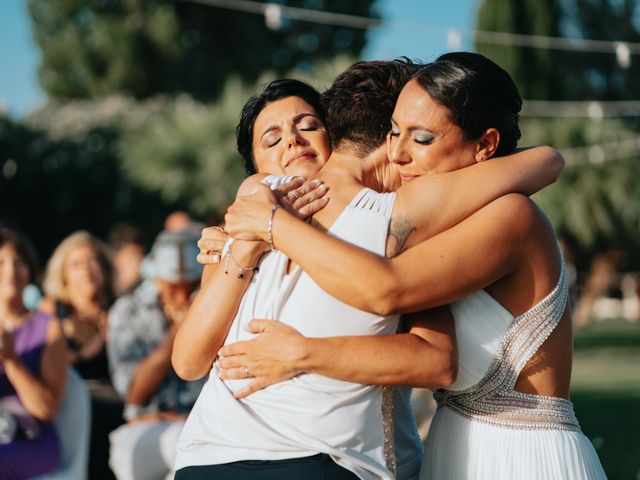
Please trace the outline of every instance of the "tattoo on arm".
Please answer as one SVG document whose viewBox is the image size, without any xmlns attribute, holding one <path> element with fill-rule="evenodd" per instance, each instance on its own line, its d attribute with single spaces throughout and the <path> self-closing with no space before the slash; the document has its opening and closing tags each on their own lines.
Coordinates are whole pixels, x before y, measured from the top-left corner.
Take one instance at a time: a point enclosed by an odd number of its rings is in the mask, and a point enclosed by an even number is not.
<svg viewBox="0 0 640 480">
<path fill-rule="evenodd" d="M 391 221 L 387 237 L 386 248 L 386 256 L 389 258 L 399 254 L 404 248 L 410 234 L 417 230 L 414 226 L 413 226 L 409 217 L 400 217 Z"/>
</svg>

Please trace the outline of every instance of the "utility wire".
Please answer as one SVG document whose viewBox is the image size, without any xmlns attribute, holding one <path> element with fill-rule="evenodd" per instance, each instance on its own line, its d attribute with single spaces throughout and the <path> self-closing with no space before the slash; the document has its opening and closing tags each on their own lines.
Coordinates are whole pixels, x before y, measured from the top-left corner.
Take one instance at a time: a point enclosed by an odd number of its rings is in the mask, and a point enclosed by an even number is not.
<svg viewBox="0 0 640 480">
<path fill-rule="evenodd" d="M 455 39 L 455 43 L 459 43 L 463 35 L 469 36 L 481 43 L 497 45 L 504 45 L 573 51 L 615 54 L 622 65 L 628 61 L 628 56 L 640 54 L 640 42 L 631 42 L 562 37 L 476 30 L 464 31 L 453 29 L 436 28 L 406 23 L 391 23 L 378 19 L 360 16 L 336 13 L 282 5 L 275 3 L 264 3 L 251 0 L 181 0 L 231 10 L 255 14 L 264 15 L 268 25 L 272 28 L 279 28 L 282 17 L 302 21 L 361 29 L 381 27 L 391 27 L 421 31 L 423 33 L 429 31 L 437 31 L 446 32 L 449 38 Z"/>
<path fill-rule="evenodd" d="M 567 167 L 587 165 L 599 165 L 608 162 L 640 157 L 640 136 L 636 136 L 630 138 L 585 146 L 565 148 L 558 149 L 563 156 Z"/>
<path fill-rule="evenodd" d="M 624 101 L 558 101 L 536 100 L 524 100 L 521 116 L 530 117 L 587 117 L 593 119 L 601 119 L 605 117 L 636 117 L 640 116 L 640 101 L 636 100 Z"/>
<path fill-rule="evenodd" d="M 269 11 L 269 9 L 274 7 L 279 9 L 281 16 L 297 20 L 323 24 L 362 29 L 366 29 L 379 26 L 383 23 L 381 20 L 367 17 L 329 12 L 282 5 L 274 3 L 265 3 L 248 0 L 182 0 L 226 9 L 262 15 Z"/>
</svg>

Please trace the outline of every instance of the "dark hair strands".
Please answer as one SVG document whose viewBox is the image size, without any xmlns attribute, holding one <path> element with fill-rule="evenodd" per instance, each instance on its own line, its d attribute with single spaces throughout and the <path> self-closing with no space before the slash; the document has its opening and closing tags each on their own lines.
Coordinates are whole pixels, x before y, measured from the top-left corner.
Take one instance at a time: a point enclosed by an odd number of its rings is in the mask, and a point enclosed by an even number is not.
<svg viewBox="0 0 640 480">
<path fill-rule="evenodd" d="M 425 66 L 416 73 L 414 77 L 424 90 L 437 102 L 449 109 L 453 123 L 461 128 L 465 139 L 476 140 L 489 128 L 496 128 L 500 134 L 500 142 L 494 156 L 502 156 L 513 152 L 521 135 L 519 124 L 519 113 L 522 107 L 522 99 L 515 84 L 507 72 L 492 61 L 480 54 L 468 52 L 452 52 L 441 56 L 434 62 Z"/>
<path fill-rule="evenodd" d="M 243 107 L 238 125 L 236 127 L 236 139 L 237 149 L 242 157 L 244 170 L 248 176 L 256 173 L 253 151 L 253 137 L 255 120 L 263 109 L 270 103 L 290 97 L 299 97 L 311 106 L 323 121 L 325 117 L 323 108 L 320 102 L 320 94 L 315 88 L 303 81 L 292 79 L 281 79 L 269 83 L 258 95 L 251 97 Z"/>
<path fill-rule="evenodd" d="M 390 127 L 390 121 L 398 95 L 404 86 L 421 66 L 404 57 L 393 61 L 382 61 L 358 62 L 337 77 L 331 87 L 322 93 L 321 100 L 326 112 L 327 127 L 335 148 L 351 147 L 359 156 L 365 156 L 383 144 Z"/>
</svg>

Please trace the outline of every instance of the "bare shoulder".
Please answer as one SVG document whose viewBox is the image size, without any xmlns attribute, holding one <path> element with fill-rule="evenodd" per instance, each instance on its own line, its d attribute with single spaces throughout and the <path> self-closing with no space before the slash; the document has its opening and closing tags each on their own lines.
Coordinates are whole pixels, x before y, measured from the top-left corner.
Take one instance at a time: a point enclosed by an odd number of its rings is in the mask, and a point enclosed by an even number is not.
<svg viewBox="0 0 640 480">
<path fill-rule="evenodd" d="M 524 195 L 515 193 L 502 196 L 483 208 L 482 210 L 495 217 L 497 221 L 507 224 L 511 233 L 515 236 L 527 236 L 544 225 L 548 226 L 548 222 L 545 216 L 536 204 L 528 197 Z"/>
<path fill-rule="evenodd" d="M 239 188 L 237 193 L 237 197 L 249 195 L 253 194 L 264 178 L 269 175 L 258 173 L 260 174 L 255 174 L 248 177 L 242 182 Z"/>
</svg>

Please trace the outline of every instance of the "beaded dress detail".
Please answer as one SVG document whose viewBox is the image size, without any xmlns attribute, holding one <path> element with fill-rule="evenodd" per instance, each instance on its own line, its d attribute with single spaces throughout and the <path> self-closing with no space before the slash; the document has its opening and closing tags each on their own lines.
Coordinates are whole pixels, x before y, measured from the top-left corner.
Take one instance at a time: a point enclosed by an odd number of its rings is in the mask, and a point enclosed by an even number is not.
<svg viewBox="0 0 640 480">
<path fill-rule="evenodd" d="M 515 385 L 521 371 L 527 363 L 553 331 L 562 318 L 568 298 L 568 285 L 564 263 L 562 265 L 559 280 L 553 291 L 539 303 L 531 309 L 515 319 L 507 331 L 499 347 L 495 358 L 483 379 L 471 387 L 461 391 L 437 391 L 434 395 L 439 408 L 446 406 L 464 416 L 475 420 L 504 428 L 576 430 L 580 429 L 570 401 L 560 398 L 522 393 L 515 390 Z"/>
<path fill-rule="evenodd" d="M 382 420 L 384 440 L 384 456 L 387 467 L 395 477 L 397 476 L 396 455 L 395 450 L 393 400 L 394 392 L 394 387 L 386 386 L 383 387 L 382 406 Z"/>
</svg>

